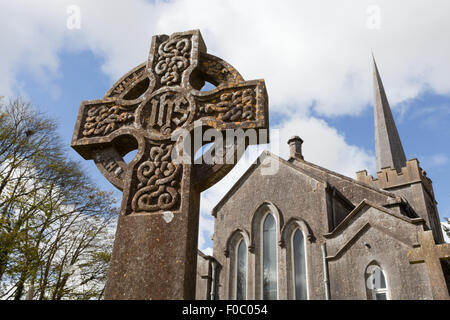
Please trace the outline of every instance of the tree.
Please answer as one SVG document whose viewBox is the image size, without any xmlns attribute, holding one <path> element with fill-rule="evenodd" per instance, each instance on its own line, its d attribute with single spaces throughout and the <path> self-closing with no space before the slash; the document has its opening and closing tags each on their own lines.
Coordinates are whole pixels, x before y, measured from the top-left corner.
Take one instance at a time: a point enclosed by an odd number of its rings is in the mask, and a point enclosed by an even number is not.
<svg viewBox="0 0 450 320">
<path fill-rule="evenodd" d="M 34 110 L 31 105 L 18 98 L 6 104 L 0 100 L 0 296 L 4 299 L 23 299 L 27 292 L 27 298 L 46 299 L 83 299 L 100 298 L 104 287 L 112 244 L 113 233 L 117 211 L 112 194 L 99 190 L 82 171 L 79 164 L 67 158 L 66 153 L 56 133 L 56 125 L 52 120 Z"/>
<path fill-rule="evenodd" d="M 447 220 L 446 224 L 442 223 L 441 223 L 443 230 L 447 235 L 450 239 L 450 218 L 446 218 Z"/>
</svg>

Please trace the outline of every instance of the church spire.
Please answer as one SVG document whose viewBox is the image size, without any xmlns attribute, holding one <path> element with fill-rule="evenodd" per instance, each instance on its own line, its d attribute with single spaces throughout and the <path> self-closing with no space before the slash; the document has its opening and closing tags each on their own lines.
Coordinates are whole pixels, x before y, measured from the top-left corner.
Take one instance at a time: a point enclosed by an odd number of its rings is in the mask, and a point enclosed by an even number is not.
<svg viewBox="0 0 450 320">
<path fill-rule="evenodd" d="M 377 171 L 381 171 L 382 168 L 386 167 L 390 167 L 400 172 L 402 167 L 406 166 L 406 158 L 396 126 L 393 117 L 386 95 L 378 70 L 374 57 L 373 56 L 374 70 L 374 95 L 375 99 L 374 104 L 375 140 L 376 160 Z"/>
</svg>

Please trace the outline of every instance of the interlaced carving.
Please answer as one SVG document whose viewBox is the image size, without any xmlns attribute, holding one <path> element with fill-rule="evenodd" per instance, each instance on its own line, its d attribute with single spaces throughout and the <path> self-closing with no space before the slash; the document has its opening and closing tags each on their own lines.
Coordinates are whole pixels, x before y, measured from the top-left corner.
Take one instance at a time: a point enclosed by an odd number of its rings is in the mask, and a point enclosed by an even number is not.
<svg viewBox="0 0 450 320">
<path fill-rule="evenodd" d="M 201 56 L 204 58 L 199 61 L 199 70 L 204 74 L 207 79 L 206 80 L 211 82 L 215 85 L 227 84 L 231 82 L 234 83 L 244 82 L 244 80 L 240 74 L 230 65 L 224 61 L 214 56 L 205 53 Z"/>
<path fill-rule="evenodd" d="M 128 111 L 125 107 L 119 105 L 115 105 L 110 106 L 103 104 L 104 105 L 95 106 L 91 107 L 87 112 L 87 116 L 83 128 L 83 135 L 89 137 L 87 136 L 105 135 L 112 132 L 120 127 L 125 124 L 134 121 L 134 115 Z"/>
<path fill-rule="evenodd" d="M 161 146 L 152 146 L 149 153 L 149 160 L 140 164 L 137 170 L 137 177 L 139 182 L 137 191 L 132 200 L 132 207 L 135 212 L 143 211 L 149 211 L 173 209 L 179 202 L 180 186 L 179 179 L 182 168 L 182 164 L 176 164 L 170 161 L 173 145 L 162 144 Z"/>
<path fill-rule="evenodd" d="M 181 79 L 181 73 L 189 66 L 190 52 L 191 46 L 190 39 L 186 38 L 177 38 L 173 39 L 169 39 L 158 46 L 158 61 L 155 67 L 155 73 L 161 77 L 161 84 L 171 86 L 179 83 Z"/>
<path fill-rule="evenodd" d="M 208 103 L 200 106 L 200 112 L 206 115 L 213 115 L 223 121 L 253 120 L 255 119 L 256 100 L 256 94 L 254 89 L 244 89 L 231 92 L 222 93 L 218 102 Z"/>
<path fill-rule="evenodd" d="M 251 128 L 256 129 L 267 128 L 267 96 L 263 80 L 245 81 L 236 69 L 221 59 L 206 53 L 206 47 L 198 30 L 153 37 L 149 58 L 146 63 L 140 65 L 130 71 L 112 86 L 103 99 L 82 102 L 72 143 L 73 148 L 86 159 L 94 159 L 101 172 L 111 183 L 124 192 L 120 214 L 127 215 L 136 212 L 151 214 L 160 211 L 182 212 L 188 205 L 185 201 L 187 192 L 194 187 L 199 189 L 217 181 L 227 172 L 228 168 L 221 170 L 220 166 L 212 167 L 189 167 L 184 163 L 175 163 L 171 157 L 172 148 L 181 146 L 180 142 L 172 141 L 172 136 L 177 130 L 191 132 L 197 126 L 203 125 L 220 130 L 241 128 L 245 130 Z M 123 161 L 123 156 L 138 147 L 137 156 L 128 164 Z M 205 80 L 218 87 L 209 91 L 199 91 Z M 190 181 L 194 173 L 204 169 L 204 175 L 198 174 L 195 182 Z"/>
</svg>

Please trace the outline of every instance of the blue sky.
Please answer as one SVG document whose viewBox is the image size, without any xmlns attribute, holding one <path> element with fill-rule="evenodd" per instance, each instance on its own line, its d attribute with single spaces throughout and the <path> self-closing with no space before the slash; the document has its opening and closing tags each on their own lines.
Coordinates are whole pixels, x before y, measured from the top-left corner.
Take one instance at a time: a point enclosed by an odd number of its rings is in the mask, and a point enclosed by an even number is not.
<svg viewBox="0 0 450 320">
<path fill-rule="evenodd" d="M 105 1 L 46 1 L 7 0 L 0 3 L 0 28 L 9 32 L 2 32 L 0 39 L 5 46 L 0 51 L 0 95 L 11 97 L 20 94 L 58 121 L 62 141 L 69 147 L 80 101 L 100 98 L 122 74 L 146 60 L 152 35 L 200 28 L 210 53 L 229 61 L 247 80 L 264 78 L 267 84 L 270 104 L 271 128 L 276 138 L 271 145 L 251 149 L 248 154 L 225 179 L 202 195 L 200 248 L 210 251 L 213 220 L 208 213 L 263 149 L 270 147 L 273 152 L 286 158 L 288 154 L 287 139 L 295 134 L 304 138 L 304 159 L 353 177 L 358 170 L 367 169 L 371 174 L 375 173 L 372 72 L 372 50 L 375 55 L 408 160 L 416 157 L 432 180 L 441 218 L 450 217 L 450 80 L 450 44 L 447 36 L 450 25 L 443 12 L 450 12 L 450 5 L 445 1 L 436 1 L 442 6 L 429 7 L 425 1 L 411 1 L 408 6 L 382 1 L 322 1 L 321 5 L 303 1 L 286 1 L 282 7 L 270 1 L 176 1 L 155 1 L 133 0 L 125 2 Z M 92 161 L 85 161 L 68 147 L 70 156 L 83 162 L 85 169 L 102 188 L 115 190 L 99 173 Z M 67 20 L 73 17 L 73 12 L 67 9 L 74 4 L 80 11 L 80 29 L 67 28 Z"/>
</svg>

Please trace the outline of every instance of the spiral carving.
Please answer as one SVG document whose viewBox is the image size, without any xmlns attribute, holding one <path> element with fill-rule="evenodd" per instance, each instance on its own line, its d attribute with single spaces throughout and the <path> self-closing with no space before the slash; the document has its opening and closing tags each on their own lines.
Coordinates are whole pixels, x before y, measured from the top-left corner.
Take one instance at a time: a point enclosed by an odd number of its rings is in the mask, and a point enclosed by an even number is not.
<svg viewBox="0 0 450 320">
<path fill-rule="evenodd" d="M 84 136 L 102 136 L 114 131 L 119 128 L 124 124 L 131 123 L 134 119 L 134 115 L 125 107 L 118 105 L 109 106 L 105 105 L 98 105 L 88 110 L 86 119 L 84 125 L 83 132 L 82 132 Z"/>
<path fill-rule="evenodd" d="M 186 147 L 179 141 L 171 141 L 172 138 L 185 131 L 192 133 L 200 126 L 216 129 L 220 131 L 242 129 L 266 129 L 268 125 L 267 94 L 263 80 L 245 81 L 236 69 L 221 59 L 209 54 L 200 32 L 196 29 L 170 35 L 160 35 L 153 37 L 148 60 L 131 70 L 117 81 L 102 99 L 89 100 L 81 103 L 75 130 L 72 140 L 72 146 L 84 159 L 93 159 L 102 173 L 110 182 L 124 193 L 121 209 L 121 215 L 154 213 L 161 211 L 181 212 L 189 209 L 190 190 L 199 190 L 215 183 L 227 172 L 229 167 L 202 165 L 187 166 L 170 157 L 173 146 Z M 137 157 L 127 164 L 122 156 L 136 147 L 139 151 Z M 205 81 L 217 87 L 211 90 L 202 90 Z M 210 156 L 223 158 L 219 151 Z"/>
<path fill-rule="evenodd" d="M 199 109 L 202 114 L 215 116 L 218 119 L 224 121 L 232 121 L 253 120 L 255 119 L 256 99 L 256 94 L 254 89 L 245 88 L 247 89 L 230 92 L 226 92 L 221 94 L 218 102 L 204 104 Z"/>
<path fill-rule="evenodd" d="M 155 146 L 150 149 L 149 159 L 140 164 L 137 170 L 137 176 L 139 183 L 137 187 L 138 189 L 132 201 L 132 209 L 137 212 L 142 211 L 155 211 L 173 209 L 179 202 L 180 187 L 178 179 L 182 170 L 181 164 L 175 164 L 169 160 L 170 158 L 173 145 L 167 145 L 163 144 L 160 146 Z"/>
<path fill-rule="evenodd" d="M 163 85 L 171 86 L 180 83 L 182 73 L 189 65 L 191 43 L 189 39 L 185 38 L 176 38 L 174 39 L 170 39 L 159 45 L 158 52 L 158 59 L 155 68 L 155 73 L 161 77 L 160 80 Z"/>
</svg>

